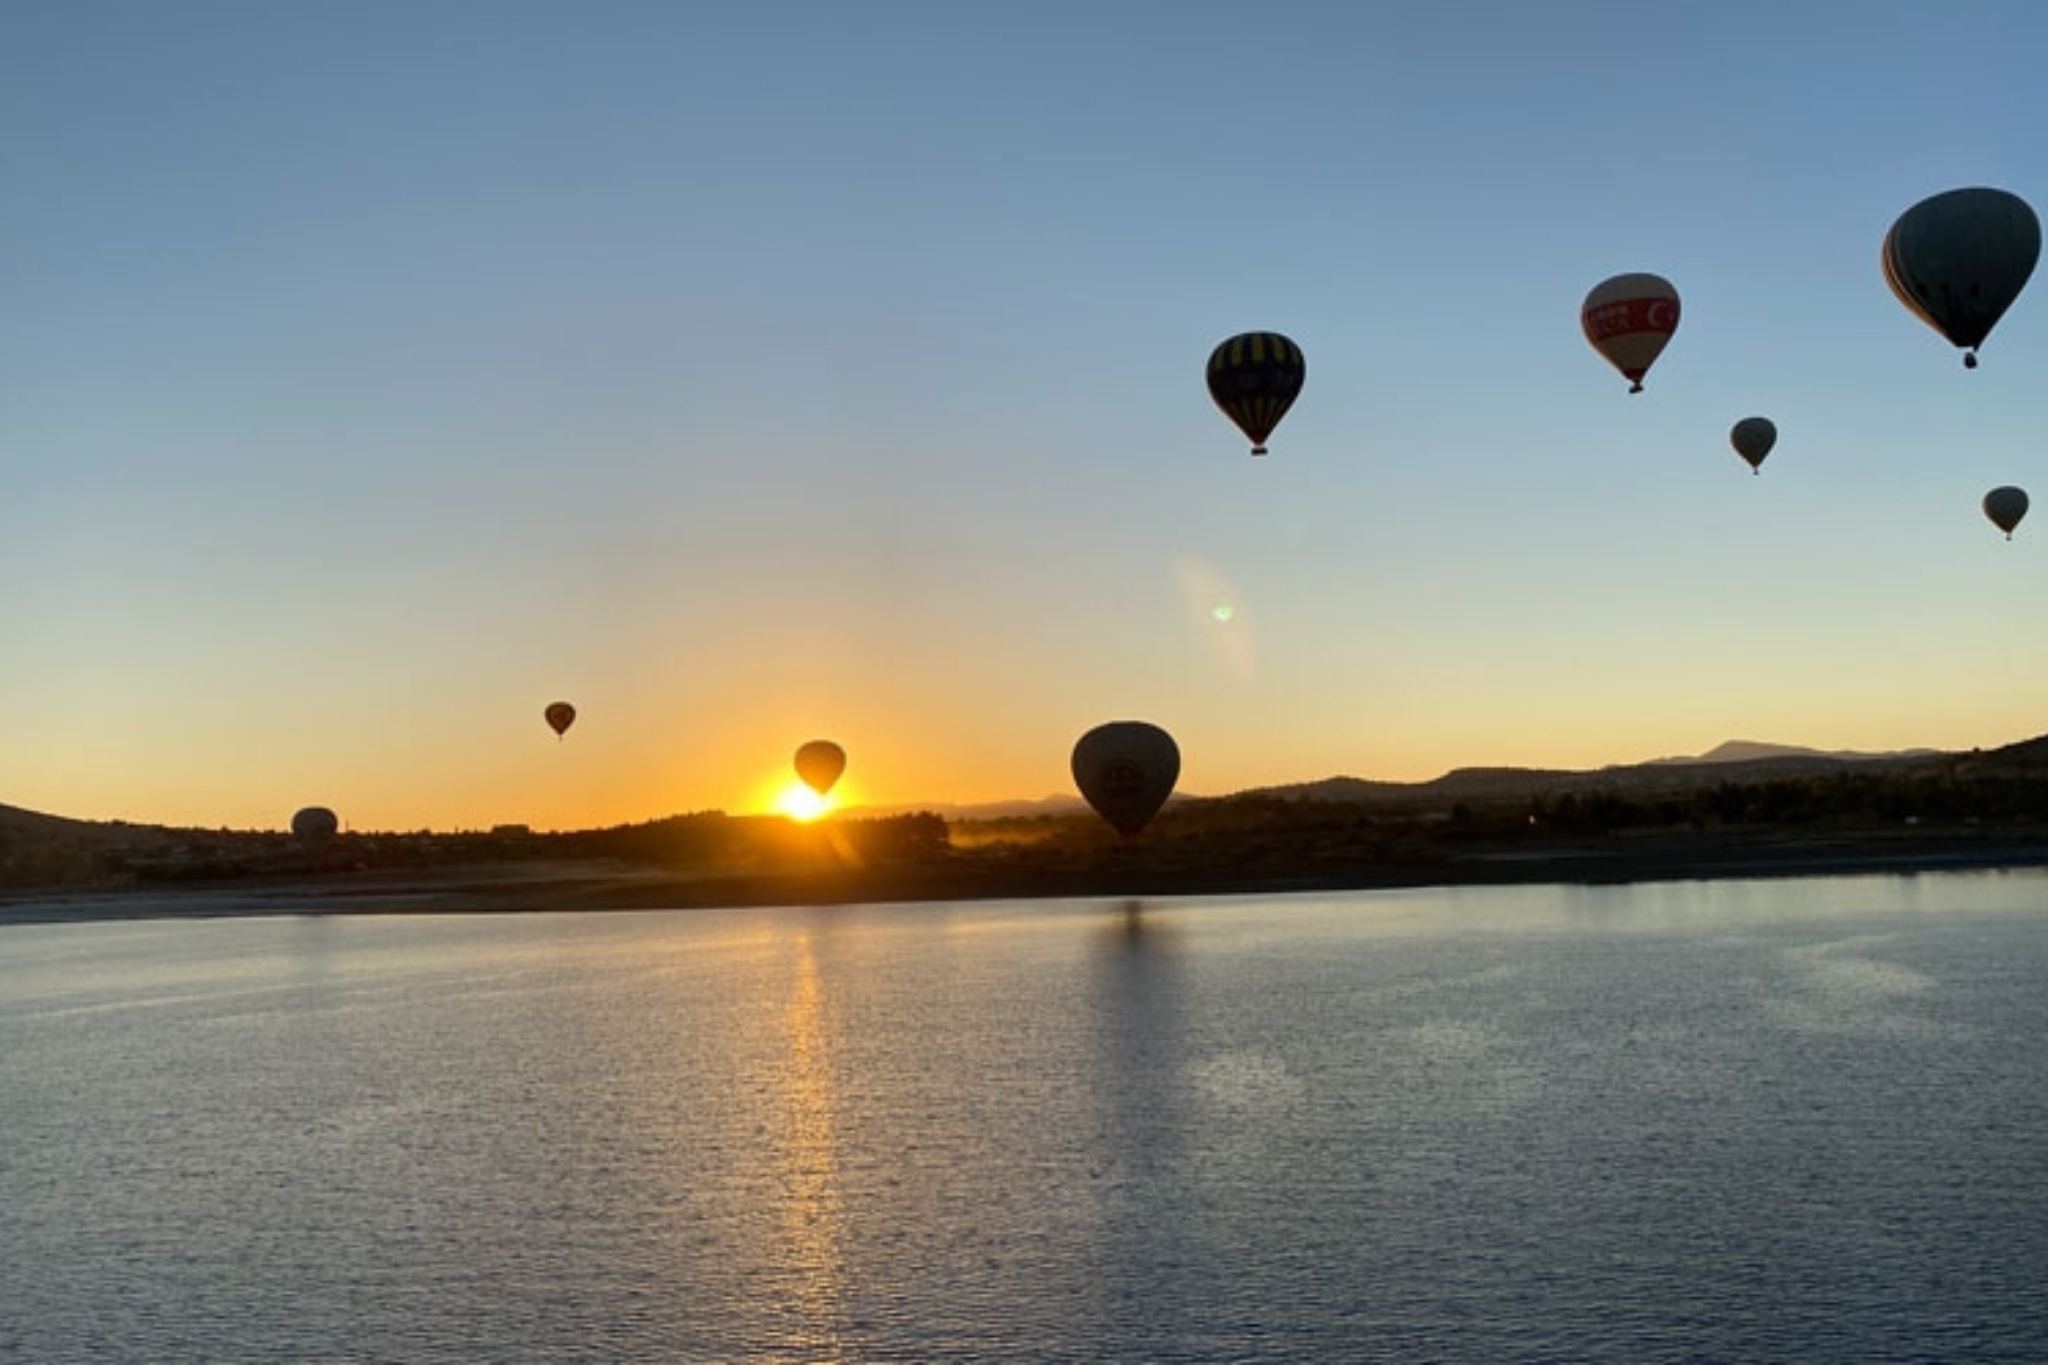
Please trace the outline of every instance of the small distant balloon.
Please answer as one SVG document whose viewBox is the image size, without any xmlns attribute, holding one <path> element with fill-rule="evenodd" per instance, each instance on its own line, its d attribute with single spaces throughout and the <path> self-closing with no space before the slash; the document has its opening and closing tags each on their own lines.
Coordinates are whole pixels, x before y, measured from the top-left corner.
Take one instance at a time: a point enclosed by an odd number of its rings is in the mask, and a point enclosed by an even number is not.
<svg viewBox="0 0 2048 1365">
<path fill-rule="evenodd" d="M 1142 721 L 1118 721 L 1096 726 L 1081 737 L 1072 751 L 1070 766 L 1077 787 L 1093 809 L 1126 839 L 1135 837 L 1159 811 L 1173 791 L 1180 768 L 1180 753 L 1174 740 L 1163 729 Z"/>
<path fill-rule="evenodd" d="M 577 714 L 574 706 L 566 702 L 558 701 L 549 704 L 544 711 L 544 718 L 552 730 L 561 738 L 573 723 Z"/>
<path fill-rule="evenodd" d="M 1680 301 L 1676 289 L 1662 276 L 1640 272 L 1613 276 L 1592 288 L 1582 306 L 1582 330 L 1593 348 L 1631 382 L 1630 392 L 1641 392 L 1646 373 L 1668 343 L 1680 319 Z"/>
<path fill-rule="evenodd" d="M 2041 246 L 2040 224 L 2032 208 L 2015 194 L 1992 188 L 1962 188 L 1938 194 L 1911 206 L 1888 231 L 1880 253 L 1885 280 L 1900 303 L 1965 353 L 1964 365 L 1977 366 L 1977 350 L 2023 289 L 2037 263 Z"/>
<path fill-rule="evenodd" d="M 1984 514 L 2010 539 L 2014 530 L 2029 509 L 2029 497 L 2023 489 L 2013 486 L 2002 486 L 1990 490 L 1981 501 Z"/>
<path fill-rule="evenodd" d="M 1287 337 L 1274 332 L 1249 332 L 1226 339 L 1213 350 L 1207 366 L 1207 385 L 1213 401 L 1252 442 L 1252 455 L 1267 455 L 1266 440 L 1299 395 L 1305 381 L 1305 358 L 1299 346 Z"/>
<path fill-rule="evenodd" d="M 1760 473 L 1760 465 L 1773 447 L 1777 438 L 1777 429 L 1770 419 L 1758 416 L 1741 419 L 1730 430 L 1730 440 L 1735 452 L 1750 465 L 1753 473 Z"/>
<path fill-rule="evenodd" d="M 292 834 L 301 844 L 311 847 L 323 845 L 333 838 L 339 830 L 339 820 L 334 811 L 326 807 L 314 806 L 301 809 L 294 814 L 291 823 Z"/>
<path fill-rule="evenodd" d="M 842 774 L 846 765 L 846 754 L 838 744 L 824 740 L 815 740 L 803 744 L 796 752 L 794 760 L 795 769 L 802 781 L 821 797 L 827 794 Z"/>
</svg>

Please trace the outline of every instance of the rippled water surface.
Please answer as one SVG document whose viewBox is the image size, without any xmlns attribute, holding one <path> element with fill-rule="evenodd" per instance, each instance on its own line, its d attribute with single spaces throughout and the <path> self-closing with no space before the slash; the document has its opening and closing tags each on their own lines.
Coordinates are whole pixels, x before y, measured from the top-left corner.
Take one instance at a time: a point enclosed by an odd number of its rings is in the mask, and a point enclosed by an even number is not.
<svg viewBox="0 0 2048 1365">
<path fill-rule="evenodd" d="M 0 1359 L 30 1361 L 1010 1360 L 2041 1361 L 2048 1319 L 2048 877 L 2021 873 L 1597 888 L 1542 887 L 1123 905 L 1063 902 L 600 915 L 323 917 L 21 926 L 0 933 Z"/>
</svg>

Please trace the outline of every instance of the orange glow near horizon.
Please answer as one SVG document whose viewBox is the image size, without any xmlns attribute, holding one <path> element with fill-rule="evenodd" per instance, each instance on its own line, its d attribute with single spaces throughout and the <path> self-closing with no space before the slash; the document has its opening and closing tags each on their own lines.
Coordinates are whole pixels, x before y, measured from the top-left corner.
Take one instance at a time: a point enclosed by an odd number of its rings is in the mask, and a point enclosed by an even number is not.
<svg viewBox="0 0 2048 1365">
<path fill-rule="evenodd" d="M 801 781 L 793 781 L 779 790 L 773 802 L 774 810 L 800 823 L 810 823 L 823 817 L 835 807 L 836 803 L 829 794 L 820 795 Z"/>
</svg>

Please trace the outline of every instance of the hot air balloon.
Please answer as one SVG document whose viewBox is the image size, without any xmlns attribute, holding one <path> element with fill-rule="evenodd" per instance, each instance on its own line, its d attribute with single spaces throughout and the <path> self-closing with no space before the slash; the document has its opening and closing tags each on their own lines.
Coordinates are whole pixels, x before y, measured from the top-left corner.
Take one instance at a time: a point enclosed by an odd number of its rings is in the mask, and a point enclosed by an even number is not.
<svg viewBox="0 0 2048 1365">
<path fill-rule="evenodd" d="M 547 723 L 560 738 L 573 723 L 577 714 L 574 706 L 566 702 L 558 701 L 549 704 L 544 711 L 544 717 Z"/>
<path fill-rule="evenodd" d="M 1170 796 L 1180 771 L 1180 753 L 1172 737 L 1155 725 L 1137 721 L 1117 721 L 1095 727 L 1078 739 L 1071 756 L 1071 769 L 1077 787 L 1093 809 L 1127 839 L 1137 836 Z"/>
<path fill-rule="evenodd" d="M 1887 283 L 1901 303 L 1965 353 L 1965 367 L 1977 366 L 1976 350 L 2022 290 L 2038 260 L 2041 244 L 2040 222 L 2027 202 L 2009 192 L 1988 188 L 1964 188 L 1937 194 L 1911 207 L 1894 223 L 1884 240 L 1880 258 Z"/>
<path fill-rule="evenodd" d="M 1776 427 L 1770 419 L 1758 416 L 1743 418 L 1730 429 L 1730 441 L 1735 450 L 1752 468 L 1753 473 L 1760 473 L 1760 465 L 1774 446 L 1777 435 Z"/>
<path fill-rule="evenodd" d="M 814 740 L 804 744 L 796 751 L 794 762 L 799 777 L 820 797 L 826 795 L 844 771 L 846 764 L 845 751 L 835 743 L 823 740 Z"/>
<path fill-rule="evenodd" d="M 1680 319 L 1680 299 L 1670 282 L 1655 274 L 1632 273 L 1614 276 L 1600 283 L 1585 297 L 1581 318 L 1584 334 L 1593 347 L 1631 382 L 1630 393 L 1642 391 L 1644 376 L 1668 342 Z"/>
<path fill-rule="evenodd" d="M 1266 455 L 1265 442 L 1300 393 L 1305 379 L 1305 358 L 1300 348 L 1287 337 L 1271 332 L 1249 332 L 1229 338 L 1214 349 L 1207 365 L 1207 384 L 1213 400 L 1253 443 L 1251 454 Z"/>
<path fill-rule="evenodd" d="M 2029 508 L 2029 497 L 2023 489 L 2013 486 L 2002 486 L 1990 490 L 1981 501 L 1984 514 L 2010 538 L 2013 531 Z"/>
<path fill-rule="evenodd" d="M 292 834 L 300 843 L 309 847 L 317 847 L 323 845 L 333 838 L 339 829 L 339 819 L 333 810 L 323 807 L 314 806 L 301 809 L 294 814 L 291 823 Z"/>
</svg>

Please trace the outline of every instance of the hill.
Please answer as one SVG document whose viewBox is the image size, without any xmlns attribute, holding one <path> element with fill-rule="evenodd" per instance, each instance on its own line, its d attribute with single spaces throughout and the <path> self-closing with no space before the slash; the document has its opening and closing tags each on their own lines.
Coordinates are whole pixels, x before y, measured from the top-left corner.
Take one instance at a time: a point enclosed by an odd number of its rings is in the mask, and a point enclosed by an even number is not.
<svg viewBox="0 0 2048 1365">
<path fill-rule="evenodd" d="M 1730 740 L 1703 754 L 1696 756 L 1678 756 L 1653 760 L 1655 765 L 1691 765 L 1736 763 L 1785 758 L 1823 759 L 1847 762 L 1886 761 L 1904 758 L 1920 758 L 1938 754 L 1937 750 L 1921 749 L 1875 753 L 1856 751 L 1824 751 L 1803 747 L 1744 740 Z"/>
<path fill-rule="evenodd" d="M 1708 786 L 1811 778 L 1849 770 L 1874 772 L 1923 768 L 1954 761 L 1961 757 L 1925 749 L 1884 753 L 1837 752 L 1736 740 L 1729 741 L 1698 757 L 1658 758 L 1641 763 L 1582 770 L 1499 767 L 1461 768 L 1424 782 L 1398 783 L 1343 777 L 1257 789 L 1239 795 L 1285 800 L 1333 802 L 1399 808 L 1479 801 L 1492 803 L 1596 792 L 1641 796 L 1686 794 Z M 2039 745 L 2048 765 L 2048 737 L 2026 743 Z"/>
<path fill-rule="evenodd" d="M 939 875 L 948 894 L 975 894 L 966 887 L 1079 886 L 1113 853 L 1141 881 L 1170 868 L 1179 886 L 1346 884 L 1398 875 L 1416 880 L 1493 875 L 1501 859 L 1540 868 L 1619 839 L 1631 850 L 1613 866 L 1664 871 L 1696 864 L 1707 847 L 1750 858 L 1759 843 L 1895 846 L 1902 836 L 1939 851 L 1996 842 L 1996 857 L 2012 861 L 2014 848 L 2048 848 L 2048 735 L 1989 751 L 1846 754 L 1736 741 L 1690 761 L 1659 760 L 1587 770 L 1469 767 L 1413 784 L 1341 776 L 1214 797 L 1177 795 L 1148 828 L 1134 854 L 1074 797 L 893 812 L 848 811 L 809 827 L 775 816 L 730 816 L 714 810 L 601 829 L 539 834 L 514 824 L 479 832 L 351 832 L 307 845 L 280 831 L 186 829 L 76 820 L 0 805 L 0 890 L 117 889 L 136 886 L 322 883 L 512 867 L 545 868 L 558 880 L 571 865 L 645 870 L 667 879 L 688 878 L 703 897 L 760 895 L 737 885 L 830 869 L 849 885 L 801 894 L 866 897 L 888 883 L 904 896 Z"/>
</svg>

